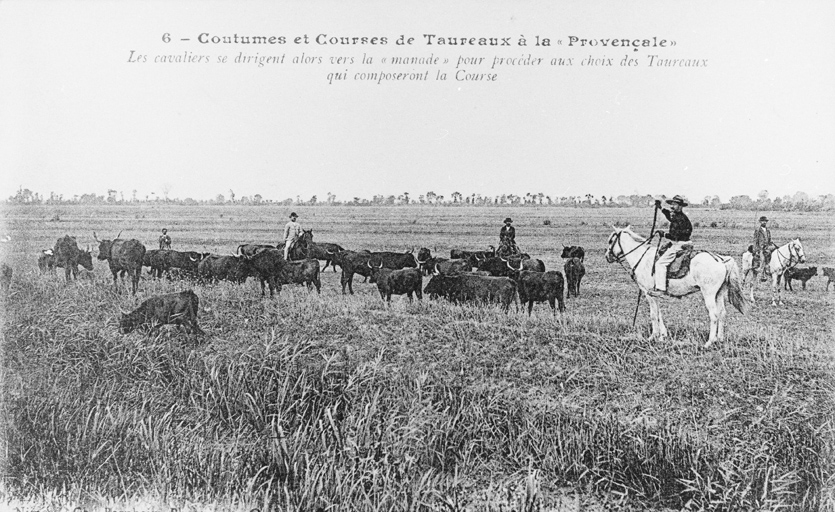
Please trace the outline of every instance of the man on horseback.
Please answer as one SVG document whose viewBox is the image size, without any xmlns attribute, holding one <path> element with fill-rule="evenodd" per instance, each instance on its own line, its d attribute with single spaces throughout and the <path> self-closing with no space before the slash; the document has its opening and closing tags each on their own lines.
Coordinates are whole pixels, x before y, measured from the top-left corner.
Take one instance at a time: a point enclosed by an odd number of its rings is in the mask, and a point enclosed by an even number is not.
<svg viewBox="0 0 835 512">
<path fill-rule="evenodd" d="M 289 261 L 289 252 L 292 246 L 296 244 L 301 235 L 302 229 L 300 225 L 296 221 L 298 216 L 294 211 L 290 215 L 290 221 L 286 223 L 284 230 L 284 238 L 285 242 L 284 247 L 284 257 L 285 261 Z"/>
<path fill-rule="evenodd" d="M 505 256 L 517 254 L 520 252 L 515 242 L 515 229 L 512 225 L 512 219 L 509 217 L 504 220 L 504 225 L 500 231 L 500 251 Z"/>
<path fill-rule="evenodd" d="M 754 257 L 759 259 L 759 270 L 761 277 L 761 281 L 766 281 L 769 269 L 768 265 L 773 247 L 770 231 L 767 226 L 768 220 L 766 216 L 759 217 L 760 227 L 754 232 Z"/>
<path fill-rule="evenodd" d="M 688 205 L 686 199 L 678 194 L 665 202 L 671 205 L 671 209 L 662 208 L 661 211 L 670 223 L 669 230 L 666 234 L 660 230 L 656 233 L 662 237 L 667 238 L 668 242 L 664 244 L 666 251 L 655 261 L 654 272 L 655 288 L 646 292 L 653 297 L 660 297 L 666 295 L 667 285 L 667 267 L 675 260 L 676 256 L 686 243 L 689 243 L 692 232 L 692 225 L 688 217 L 683 213 L 682 208 Z M 661 200 L 655 200 L 655 207 L 660 209 Z"/>
</svg>

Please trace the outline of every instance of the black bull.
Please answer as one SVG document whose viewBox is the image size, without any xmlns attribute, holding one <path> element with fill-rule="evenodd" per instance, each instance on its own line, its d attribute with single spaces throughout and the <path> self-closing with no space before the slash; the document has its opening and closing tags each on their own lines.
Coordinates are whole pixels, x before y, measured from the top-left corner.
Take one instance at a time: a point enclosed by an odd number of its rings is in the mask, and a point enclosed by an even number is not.
<svg viewBox="0 0 835 512">
<path fill-rule="evenodd" d="M 143 266 L 151 267 L 150 275 L 161 278 L 163 273 L 174 269 L 181 269 L 185 275 L 196 276 L 198 271 L 198 267 L 201 260 L 208 255 L 193 251 L 158 250 L 155 249 L 146 251 L 143 261 Z"/>
<path fill-rule="evenodd" d="M 497 303 L 502 305 L 502 309 L 506 312 L 512 302 L 516 302 L 518 286 L 514 280 L 506 277 L 488 277 L 470 274 L 444 275 L 440 274 L 433 276 L 423 292 L 432 295 L 442 296 L 453 302 Z"/>
<path fill-rule="evenodd" d="M 132 283 L 132 294 L 135 295 L 141 274 L 141 270 L 146 250 L 145 246 L 139 241 L 134 239 L 128 240 L 117 239 L 113 240 L 99 240 L 94 232 L 94 237 L 99 243 L 99 253 L 97 257 L 100 260 L 107 260 L 114 279 L 114 285 L 118 290 L 117 275 L 121 272 L 126 272 L 130 275 Z"/>
<path fill-rule="evenodd" d="M 545 268 L 544 264 L 541 260 L 528 258 L 521 259 L 515 258 L 504 259 L 500 257 L 492 257 L 480 261 L 477 269 L 487 271 L 494 276 L 510 276 L 514 271 L 525 270 L 539 271 L 544 272 Z"/>
<path fill-rule="evenodd" d="M 518 286 L 519 299 L 523 306 L 527 301 L 528 305 L 528 314 L 531 315 L 534 302 L 543 302 L 547 301 L 556 316 L 556 310 L 555 303 L 558 303 L 560 313 L 565 310 L 564 297 L 564 280 L 562 274 L 557 271 L 542 272 L 523 270 L 513 274 L 513 276 Z"/>
<path fill-rule="evenodd" d="M 372 275 L 377 285 L 381 298 L 390 304 L 392 295 L 407 295 L 411 303 L 413 294 L 417 295 L 418 300 L 422 300 L 422 274 L 420 270 L 416 268 L 406 268 L 399 270 L 394 270 L 383 268 L 381 263 L 379 267 L 371 267 L 370 262 L 368 267 L 372 269 Z"/>
<path fill-rule="evenodd" d="M 274 296 L 275 289 L 280 293 L 282 284 L 306 284 L 308 288 L 315 286 L 318 293 L 321 293 L 321 285 L 319 275 L 319 260 L 311 259 L 288 262 L 284 260 L 282 251 L 275 249 L 270 249 L 258 253 L 250 258 L 244 258 L 251 275 L 257 275 L 261 283 L 262 296 L 265 295 L 265 282 L 269 285 L 270 297 Z"/>
<path fill-rule="evenodd" d="M 210 255 L 202 260 L 198 265 L 198 275 L 202 280 L 211 281 L 225 280 L 237 283 L 243 283 L 251 275 L 249 266 L 244 256 L 232 256 Z"/>
<path fill-rule="evenodd" d="M 417 268 L 419 264 L 413 252 L 398 253 L 390 252 L 365 252 L 343 251 L 336 254 L 334 261 L 341 266 L 342 270 L 341 282 L 343 294 L 345 294 L 345 288 L 347 283 L 350 294 L 354 293 L 352 287 L 353 275 L 356 273 L 373 279 L 369 262 L 376 267 L 382 261 L 383 268 L 387 268 L 393 270 L 399 270 L 405 268 Z"/>
<path fill-rule="evenodd" d="M 76 238 L 67 235 L 58 239 L 53 249 L 54 261 L 53 266 L 64 267 L 65 271 L 66 282 L 70 282 L 70 277 L 77 280 L 78 268 L 79 264 L 89 271 L 93 271 L 92 254 L 88 251 L 83 251 L 78 248 Z"/>
</svg>

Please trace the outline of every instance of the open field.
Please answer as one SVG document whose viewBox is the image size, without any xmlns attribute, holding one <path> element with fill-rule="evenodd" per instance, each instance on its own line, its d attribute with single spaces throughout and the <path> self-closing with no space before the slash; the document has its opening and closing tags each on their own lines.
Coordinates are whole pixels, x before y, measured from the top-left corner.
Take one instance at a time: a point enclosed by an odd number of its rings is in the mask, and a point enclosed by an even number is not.
<svg viewBox="0 0 835 512">
<path fill-rule="evenodd" d="M 322 296 L 288 285 L 276 299 L 261 299 L 257 280 L 238 285 L 142 280 L 137 297 L 114 292 L 108 266 L 96 260 L 92 278 L 66 286 L 62 275 L 41 275 L 36 268 L 37 253 L 65 234 L 77 235 L 80 247 L 94 244 L 92 230 L 102 238 L 137 238 L 153 249 L 161 227 L 168 227 L 175 249 L 230 253 L 243 242 L 275 243 L 291 208 L 222 206 L 54 207 L 6 207 L 3 228 L 12 238 L 2 256 L 15 270 L 10 295 L 3 301 L 3 501 L 38 500 L 92 506 L 146 500 L 182 509 L 200 503 L 243 509 L 340 510 L 519 510 L 628 509 L 823 510 L 835 507 L 835 360 L 833 356 L 833 290 L 826 294 L 824 277 L 812 278 L 805 291 L 786 292 L 784 308 L 771 308 L 764 286 L 749 316 L 728 309 L 728 339 L 703 351 L 709 321 L 699 295 L 662 303 L 671 341 L 648 341 L 649 313 L 643 301 L 635 330 L 631 326 L 637 291 L 625 269 L 602 258 L 614 222 L 631 221 L 636 232 L 649 234 L 653 212 L 628 209 L 397 207 L 295 207 L 303 227 L 314 229 L 314 241 L 336 242 L 350 249 L 395 250 L 424 246 L 446 256 L 450 248 L 480 249 L 496 242 L 503 217 L 513 216 L 520 248 L 560 271 L 562 243 L 586 247 L 586 272 L 579 299 L 569 298 L 563 324 L 541 303 L 532 315 L 428 300 L 411 305 L 401 297 L 385 308 L 374 286 L 355 279 L 355 296 L 342 296 L 338 273 L 322 273 Z M 201 299 L 200 326 L 210 334 L 205 339 L 170 329 L 153 336 L 117 334 L 118 308 L 131 309 L 151 295 L 192 288 Z M 756 213 L 689 209 L 696 246 L 740 258 L 756 225 Z M 809 266 L 835 266 L 831 214 L 769 213 L 778 224 L 771 232 L 778 245 L 802 235 Z"/>
</svg>

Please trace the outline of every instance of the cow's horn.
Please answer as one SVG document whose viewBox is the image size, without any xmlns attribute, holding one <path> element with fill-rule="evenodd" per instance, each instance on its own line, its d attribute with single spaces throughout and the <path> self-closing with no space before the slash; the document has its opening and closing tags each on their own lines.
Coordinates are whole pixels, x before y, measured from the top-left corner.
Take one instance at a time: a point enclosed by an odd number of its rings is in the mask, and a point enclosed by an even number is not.
<svg viewBox="0 0 835 512">
<path fill-rule="evenodd" d="M 437 262 L 434 267 L 434 270 L 433 275 L 440 275 L 439 265 Z"/>
<path fill-rule="evenodd" d="M 381 258 L 381 262 L 379 267 L 377 268 L 381 269 L 383 268 L 383 264 L 384 264 L 383 260 Z"/>
<path fill-rule="evenodd" d="M 97 237 L 97 236 L 94 230 L 93 232 L 94 238 L 97 242 L 101 242 Z"/>
<path fill-rule="evenodd" d="M 370 262 L 370 260 L 367 261 L 367 265 L 369 268 L 373 268 Z"/>
<path fill-rule="evenodd" d="M 120 231 L 115 238 L 116 239 L 118 239 L 121 234 L 122 230 L 120 230 Z"/>
</svg>

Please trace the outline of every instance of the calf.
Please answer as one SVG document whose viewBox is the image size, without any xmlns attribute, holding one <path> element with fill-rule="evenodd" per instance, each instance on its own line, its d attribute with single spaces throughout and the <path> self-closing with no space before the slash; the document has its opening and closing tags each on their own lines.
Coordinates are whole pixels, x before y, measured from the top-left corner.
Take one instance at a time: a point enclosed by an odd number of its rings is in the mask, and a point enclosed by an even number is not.
<svg viewBox="0 0 835 512">
<path fill-rule="evenodd" d="M 806 282 L 817 274 L 817 267 L 801 268 L 794 267 L 786 270 L 783 276 L 785 289 L 793 291 L 791 282 L 794 279 L 802 281 L 802 289 L 806 290 Z"/>
<path fill-rule="evenodd" d="M 572 257 L 567 260 L 564 266 L 565 276 L 567 283 L 567 298 L 570 298 L 572 292 L 576 298 L 579 296 L 580 283 L 582 278 L 585 274 L 585 268 L 582 259 L 578 257 Z"/>
<path fill-rule="evenodd" d="M 534 302 L 543 302 L 547 301 L 551 307 L 554 315 L 556 316 L 556 304 L 558 304 L 560 313 L 564 312 L 565 308 L 563 297 L 564 287 L 564 282 L 562 274 L 558 271 L 540 272 L 523 270 L 515 273 L 513 277 L 517 283 L 520 303 L 524 306 L 527 301 L 529 317 L 531 315 Z"/>
<path fill-rule="evenodd" d="M 407 295 L 411 303 L 413 293 L 417 296 L 418 300 L 422 300 L 422 272 L 416 268 L 410 268 L 395 270 L 384 268 L 381 261 L 380 266 L 372 268 L 372 274 L 376 282 L 381 298 L 390 304 L 392 295 Z"/>
<path fill-rule="evenodd" d="M 38 267 L 41 272 L 54 271 L 57 264 L 56 259 L 54 253 L 52 249 L 47 249 L 42 251 L 38 258 Z"/>
<path fill-rule="evenodd" d="M 205 334 L 197 324 L 197 315 L 199 307 L 199 297 L 191 290 L 157 296 L 146 300 L 135 310 L 128 313 L 123 311 L 119 323 L 119 330 L 120 334 L 126 334 L 138 328 L 148 326 L 151 332 L 166 324 L 174 324 L 182 326 L 188 333 Z"/>
<path fill-rule="evenodd" d="M 834 281 L 835 281 L 835 268 L 827 267 L 823 267 L 823 276 L 828 278 L 827 279 L 826 290 L 828 292 L 829 285 Z"/>
<path fill-rule="evenodd" d="M 563 250 L 561 254 L 561 258 L 567 259 L 568 258 L 578 258 L 582 261 L 584 261 L 584 251 L 583 247 L 579 246 L 567 246 L 563 245 Z"/>
</svg>

